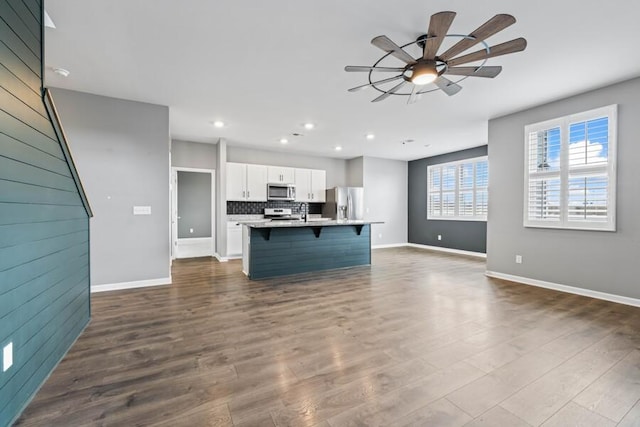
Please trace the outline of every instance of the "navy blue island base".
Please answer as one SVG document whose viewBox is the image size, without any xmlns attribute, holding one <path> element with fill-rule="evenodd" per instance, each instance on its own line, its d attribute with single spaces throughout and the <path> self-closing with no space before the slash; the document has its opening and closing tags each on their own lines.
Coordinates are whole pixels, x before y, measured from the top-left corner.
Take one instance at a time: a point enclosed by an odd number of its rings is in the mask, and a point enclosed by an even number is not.
<svg viewBox="0 0 640 427">
<path fill-rule="evenodd" d="M 244 247 L 248 250 L 248 275 L 250 279 L 261 279 L 286 275 L 371 264 L 371 242 L 370 223 L 354 222 L 342 223 L 333 221 L 324 225 L 310 223 L 300 224 L 292 227 L 261 225 L 255 227 L 249 226 L 249 245 Z"/>
</svg>

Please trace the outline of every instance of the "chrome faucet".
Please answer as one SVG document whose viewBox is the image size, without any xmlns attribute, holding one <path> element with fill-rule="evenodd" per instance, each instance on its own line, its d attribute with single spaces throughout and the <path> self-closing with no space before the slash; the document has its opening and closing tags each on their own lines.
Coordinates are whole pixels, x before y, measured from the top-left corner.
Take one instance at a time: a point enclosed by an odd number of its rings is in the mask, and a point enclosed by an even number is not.
<svg viewBox="0 0 640 427">
<path fill-rule="evenodd" d="M 305 208 L 305 203 L 303 202 L 301 203 L 300 204 L 299 210 L 301 217 L 301 219 L 305 221 L 306 223 L 307 219 L 307 214 Z"/>
</svg>

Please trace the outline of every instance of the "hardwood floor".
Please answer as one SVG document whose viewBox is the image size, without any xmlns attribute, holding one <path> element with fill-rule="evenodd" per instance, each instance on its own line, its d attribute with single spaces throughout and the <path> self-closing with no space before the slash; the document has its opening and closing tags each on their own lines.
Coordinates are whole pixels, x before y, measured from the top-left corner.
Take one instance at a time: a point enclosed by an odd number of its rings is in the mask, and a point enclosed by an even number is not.
<svg viewBox="0 0 640 427">
<path fill-rule="evenodd" d="M 249 282 L 241 272 L 240 262 L 219 263 L 211 258 L 175 261 L 172 286 L 93 294 L 93 320 L 17 422 L 21 426 L 215 426 L 497 426 L 640 425 L 640 309 L 484 277 L 483 261 L 409 248 L 374 250 L 372 266 Z"/>
</svg>

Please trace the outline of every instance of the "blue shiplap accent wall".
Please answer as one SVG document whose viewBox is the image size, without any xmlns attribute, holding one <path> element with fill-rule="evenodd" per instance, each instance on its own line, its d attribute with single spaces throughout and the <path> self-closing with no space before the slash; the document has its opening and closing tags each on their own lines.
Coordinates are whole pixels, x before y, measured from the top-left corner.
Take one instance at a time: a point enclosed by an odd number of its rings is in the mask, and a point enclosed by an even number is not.
<svg viewBox="0 0 640 427">
<path fill-rule="evenodd" d="M 42 79 L 43 12 L 41 0 L 0 0 L 0 353 L 9 342 L 13 343 L 13 366 L 3 373 L 0 365 L 0 426 L 7 426 L 17 417 L 87 324 L 90 316 L 89 275 L 89 217 L 69 162 L 58 139 L 43 100 Z"/>
<path fill-rule="evenodd" d="M 258 279 L 293 274 L 361 265 L 369 265 L 371 262 L 370 225 L 363 225 L 359 236 L 355 226 L 332 226 L 322 227 L 317 238 L 312 227 L 273 228 L 267 241 L 266 237 L 267 229 L 261 229 L 251 228 L 250 268 L 250 279 Z"/>
</svg>

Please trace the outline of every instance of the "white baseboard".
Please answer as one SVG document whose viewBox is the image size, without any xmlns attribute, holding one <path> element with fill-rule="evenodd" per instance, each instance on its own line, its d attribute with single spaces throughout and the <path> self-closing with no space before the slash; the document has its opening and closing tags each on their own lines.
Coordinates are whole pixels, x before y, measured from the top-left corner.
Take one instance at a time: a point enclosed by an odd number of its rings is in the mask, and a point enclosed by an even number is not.
<svg viewBox="0 0 640 427">
<path fill-rule="evenodd" d="M 381 249 L 388 248 L 405 247 L 409 244 L 406 243 L 397 243 L 393 244 L 389 244 L 373 245 L 372 244 L 371 249 Z"/>
<path fill-rule="evenodd" d="M 95 293 L 102 292 L 118 290 L 130 289 L 154 286 L 165 285 L 171 285 L 172 281 L 171 275 L 170 277 L 163 278 L 144 280 L 127 282 L 123 282 L 110 284 L 92 285 L 91 288 L 91 293 Z"/>
<path fill-rule="evenodd" d="M 228 262 L 229 260 L 229 258 L 220 256 L 218 253 L 214 253 L 214 257 L 220 262 Z"/>
<path fill-rule="evenodd" d="M 525 277 L 502 273 L 491 271 L 486 271 L 485 275 L 489 277 L 506 280 L 519 283 L 558 291 L 568 293 L 580 295 L 602 300 L 604 300 L 631 306 L 640 307 L 640 299 L 633 298 L 612 294 L 581 288 L 544 281 Z"/>
<path fill-rule="evenodd" d="M 434 251 L 463 255 L 486 259 L 486 254 L 477 252 L 463 250 L 434 246 L 426 245 L 411 243 L 407 243 L 406 246 L 411 247 Z"/>
<path fill-rule="evenodd" d="M 175 257 L 179 259 L 182 258 L 192 258 L 197 257 L 212 256 L 213 250 L 213 240 L 210 236 L 203 238 L 190 238 L 178 239 L 175 252 Z"/>
</svg>

